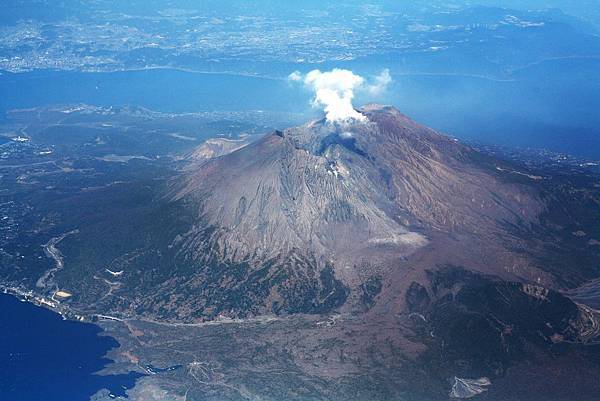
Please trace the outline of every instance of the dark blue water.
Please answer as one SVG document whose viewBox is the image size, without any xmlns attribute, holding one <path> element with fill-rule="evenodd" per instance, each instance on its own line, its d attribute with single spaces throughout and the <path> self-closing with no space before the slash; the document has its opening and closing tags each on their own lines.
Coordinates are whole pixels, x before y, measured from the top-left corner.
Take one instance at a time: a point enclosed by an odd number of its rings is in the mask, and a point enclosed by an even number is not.
<svg viewBox="0 0 600 401">
<path fill-rule="evenodd" d="M 86 401 L 99 390 L 106 388 L 116 395 L 125 395 L 125 389 L 133 387 L 135 381 L 140 375 L 136 373 L 125 375 L 101 376 L 93 374 L 111 362 L 103 357 L 109 349 L 119 346 L 113 338 L 98 335 L 102 330 L 94 325 L 62 320 L 61 316 L 48 310 L 20 301 L 10 295 L 0 294 L 0 308 L 2 312 L 0 322 L 0 365 L 2 369 L 0 376 L 0 400 L 5 401 Z"/>
</svg>

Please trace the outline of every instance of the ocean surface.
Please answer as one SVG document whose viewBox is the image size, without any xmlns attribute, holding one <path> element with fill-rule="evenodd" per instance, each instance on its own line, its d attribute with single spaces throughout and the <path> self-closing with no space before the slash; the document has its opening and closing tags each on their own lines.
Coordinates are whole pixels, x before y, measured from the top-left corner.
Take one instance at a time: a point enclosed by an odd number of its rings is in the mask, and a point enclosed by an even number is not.
<svg viewBox="0 0 600 401">
<path fill-rule="evenodd" d="M 141 106 L 154 110 L 170 112 L 219 111 L 269 110 L 276 111 L 298 111 L 298 99 L 307 99 L 301 106 L 305 109 L 309 107 L 307 94 L 292 92 L 286 79 L 274 79 L 232 74 L 188 72 L 174 69 L 146 69 L 125 71 L 92 73 L 88 72 L 41 70 L 16 74 L 3 71 L 0 76 L 0 113 L 4 114 L 6 110 L 56 104 L 70 104 L 83 103 L 100 106 L 115 106 L 126 105 Z"/>
<path fill-rule="evenodd" d="M 512 146 L 542 148 L 600 159 L 600 81 L 596 80 L 600 59 L 551 60 L 522 68 L 503 78 L 466 74 L 404 73 L 400 67 L 391 70 L 393 82 L 385 94 L 372 98 L 364 93 L 356 93 L 355 105 L 359 105 L 373 101 L 395 105 L 403 112 L 418 121 L 435 129 L 462 139 Z M 320 112 L 311 107 L 311 93 L 300 84 L 289 82 L 280 70 L 277 75 L 280 79 L 235 74 L 191 72 L 173 69 L 148 69 L 97 73 L 70 71 L 39 70 L 17 74 L 0 71 L 0 120 L 4 119 L 6 110 L 49 105 L 83 103 L 100 106 L 114 106 L 131 105 L 167 112 L 226 111 L 242 111 L 257 110 L 306 114 L 308 120 Z M 381 65 L 385 66 L 393 61 L 383 60 Z"/>
<path fill-rule="evenodd" d="M 0 376 L 0 401 L 86 401 L 99 390 L 105 388 L 115 395 L 125 395 L 125 390 L 132 387 L 139 376 L 136 372 L 125 375 L 102 376 L 94 374 L 111 361 L 103 357 L 107 351 L 119 345 L 113 338 L 98 335 L 102 330 L 95 325 L 63 320 L 61 316 L 49 310 L 21 301 L 9 295 L 0 294 L 0 310 L 2 311 L 0 323 L 0 365 L 2 369 Z"/>
</svg>

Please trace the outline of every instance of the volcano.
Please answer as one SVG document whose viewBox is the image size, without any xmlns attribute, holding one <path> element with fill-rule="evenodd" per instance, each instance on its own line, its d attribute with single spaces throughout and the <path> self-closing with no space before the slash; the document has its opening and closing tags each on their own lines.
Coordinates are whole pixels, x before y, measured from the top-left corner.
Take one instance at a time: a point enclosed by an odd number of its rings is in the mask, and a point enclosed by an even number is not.
<svg viewBox="0 0 600 401">
<path fill-rule="evenodd" d="M 537 188 L 502 172 L 508 169 L 503 162 L 486 157 L 457 141 L 416 123 L 392 107 L 369 105 L 360 110 L 368 121 L 333 124 L 323 120 L 269 134 L 260 140 L 227 154 L 209 160 L 180 179 L 172 190 L 172 202 L 183 202 L 193 209 L 196 217 L 191 230 L 177 238 L 178 256 L 189 262 L 201 264 L 243 264 L 251 271 L 261 271 L 261 312 L 297 312 L 299 304 L 316 306 L 299 309 L 305 312 L 323 311 L 320 293 L 324 291 L 337 300 L 329 305 L 340 307 L 360 289 L 371 276 L 403 276 L 417 272 L 419 264 L 465 266 L 473 270 L 513 279 L 549 284 L 555 279 L 509 248 L 520 246 L 512 228 L 526 230 L 536 225 L 545 207 Z M 328 280 L 318 279 L 325 274 Z"/>
</svg>

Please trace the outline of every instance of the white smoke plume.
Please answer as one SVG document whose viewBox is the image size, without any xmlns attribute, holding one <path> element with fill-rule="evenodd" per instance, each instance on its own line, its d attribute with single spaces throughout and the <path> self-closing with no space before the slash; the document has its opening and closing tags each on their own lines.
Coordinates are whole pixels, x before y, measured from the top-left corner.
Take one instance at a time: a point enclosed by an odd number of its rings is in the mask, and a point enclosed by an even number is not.
<svg viewBox="0 0 600 401">
<path fill-rule="evenodd" d="M 388 69 L 384 69 L 379 75 L 375 76 L 373 84 L 369 85 L 367 89 L 370 94 L 374 96 L 378 96 L 382 94 L 386 90 L 388 86 L 392 81 L 392 79 Z"/>
<path fill-rule="evenodd" d="M 383 70 L 381 74 L 373 78 L 373 84 L 367 83 L 366 79 L 348 70 L 336 68 L 330 71 L 323 72 L 319 70 L 313 70 L 304 75 L 297 71 L 290 74 L 288 78 L 292 81 L 298 82 L 302 82 L 309 88 L 314 91 L 313 105 L 324 109 L 327 121 L 341 123 L 352 121 L 366 121 L 366 117 L 354 109 L 352 102 L 355 95 L 355 91 L 364 91 L 373 96 L 381 95 L 385 90 L 392 80 L 388 70 Z"/>
</svg>

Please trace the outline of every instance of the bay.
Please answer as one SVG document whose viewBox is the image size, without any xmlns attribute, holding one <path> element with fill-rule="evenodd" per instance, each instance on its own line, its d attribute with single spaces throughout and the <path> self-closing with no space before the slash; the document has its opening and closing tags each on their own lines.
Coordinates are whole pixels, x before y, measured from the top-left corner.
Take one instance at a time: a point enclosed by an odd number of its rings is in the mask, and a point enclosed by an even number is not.
<svg viewBox="0 0 600 401">
<path fill-rule="evenodd" d="M 17 299 L 7 294 L 0 294 L 0 365 L 2 369 L 0 376 L 0 398 L 4 401 L 68 401 L 87 400 L 100 389 L 108 389 L 112 394 L 125 396 L 125 390 L 132 387 L 140 374 L 132 372 L 128 374 L 103 376 L 95 373 L 112 361 L 104 357 L 108 351 L 118 346 L 117 341 L 107 336 L 98 336 L 102 331 L 97 325 L 63 320 L 60 315 L 51 311 Z"/>
</svg>

